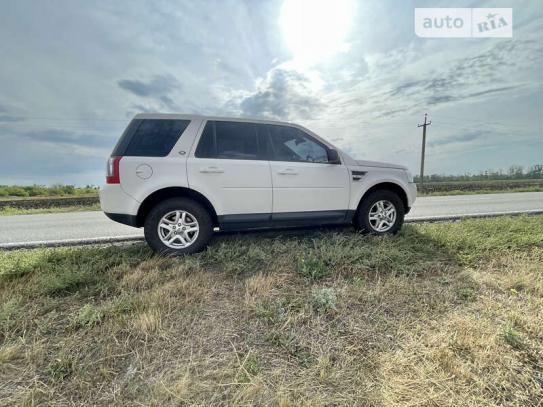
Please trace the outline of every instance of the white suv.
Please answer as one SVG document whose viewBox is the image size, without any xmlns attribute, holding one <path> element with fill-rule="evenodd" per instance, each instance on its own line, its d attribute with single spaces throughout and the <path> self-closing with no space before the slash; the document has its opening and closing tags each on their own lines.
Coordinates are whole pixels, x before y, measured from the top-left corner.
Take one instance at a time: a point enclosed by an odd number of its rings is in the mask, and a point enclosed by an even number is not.
<svg viewBox="0 0 543 407">
<path fill-rule="evenodd" d="M 144 227 L 145 237 L 152 249 L 159 252 L 186 254 L 197 252 L 207 245 L 215 229 L 228 230 L 337 224 L 353 224 L 360 231 L 373 234 L 396 233 L 400 228 L 416 197 L 416 187 L 407 169 L 402 166 L 369 161 L 357 161 L 304 127 L 289 123 L 248 119 L 238 119 L 170 114 L 139 114 L 128 125 L 108 161 L 106 183 L 100 192 L 101 208 L 111 220 L 136 227 Z"/>
</svg>

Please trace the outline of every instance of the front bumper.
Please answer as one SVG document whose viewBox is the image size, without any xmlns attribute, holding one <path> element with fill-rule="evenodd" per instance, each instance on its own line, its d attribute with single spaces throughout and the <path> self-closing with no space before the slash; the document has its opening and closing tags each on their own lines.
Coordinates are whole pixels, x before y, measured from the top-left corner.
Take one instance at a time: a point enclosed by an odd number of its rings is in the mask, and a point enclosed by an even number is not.
<svg viewBox="0 0 543 407">
<path fill-rule="evenodd" d="M 408 183 L 408 206 L 411 208 L 413 205 L 416 199 L 417 195 L 417 187 L 416 183 L 412 182 Z"/>
</svg>

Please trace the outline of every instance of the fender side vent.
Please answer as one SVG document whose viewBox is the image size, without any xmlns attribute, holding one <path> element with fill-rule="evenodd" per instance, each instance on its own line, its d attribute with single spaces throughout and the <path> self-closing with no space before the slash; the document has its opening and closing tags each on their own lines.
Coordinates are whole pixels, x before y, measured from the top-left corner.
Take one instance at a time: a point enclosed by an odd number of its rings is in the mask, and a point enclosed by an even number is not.
<svg viewBox="0 0 543 407">
<path fill-rule="evenodd" d="M 352 171 L 352 177 L 353 181 L 358 181 L 362 179 L 363 177 L 367 172 L 365 171 Z"/>
</svg>

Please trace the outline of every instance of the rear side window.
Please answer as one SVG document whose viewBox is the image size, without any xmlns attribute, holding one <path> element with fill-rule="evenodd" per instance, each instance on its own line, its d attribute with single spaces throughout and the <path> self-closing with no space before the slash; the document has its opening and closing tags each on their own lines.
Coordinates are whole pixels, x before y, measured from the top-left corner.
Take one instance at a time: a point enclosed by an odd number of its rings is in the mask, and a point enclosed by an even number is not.
<svg viewBox="0 0 543 407">
<path fill-rule="evenodd" d="M 256 160 L 263 159 L 262 149 L 259 145 L 259 139 L 256 125 L 252 123 L 223 121 L 208 121 L 205 127 L 194 155 L 198 158 L 236 159 L 245 160 Z"/>
<path fill-rule="evenodd" d="M 189 124 L 190 120 L 150 119 L 136 119 L 131 122 L 123 134 L 112 154 L 114 156 L 133 156 L 162 157 L 168 155 L 173 147 L 176 143 Z"/>
</svg>

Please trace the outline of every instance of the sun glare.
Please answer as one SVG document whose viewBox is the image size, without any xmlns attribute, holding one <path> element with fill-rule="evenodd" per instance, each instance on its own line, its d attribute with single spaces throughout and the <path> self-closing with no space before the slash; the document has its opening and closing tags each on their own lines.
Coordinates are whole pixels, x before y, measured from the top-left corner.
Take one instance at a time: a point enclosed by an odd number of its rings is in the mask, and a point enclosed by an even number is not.
<svg viewBox="0 0 543 407">
<path fill-rule="evenodd" d="M 345 42 L 352 20 L 354 9 L 352 0 L 285 0 L 282 6 L 280 20 L 280 25 L 284 39 L 292 54 L 295 62 L 304 65 L 311 65 L 323 60 L 337 53 L 348 51 L 348 46 Z"/>
</svg>

